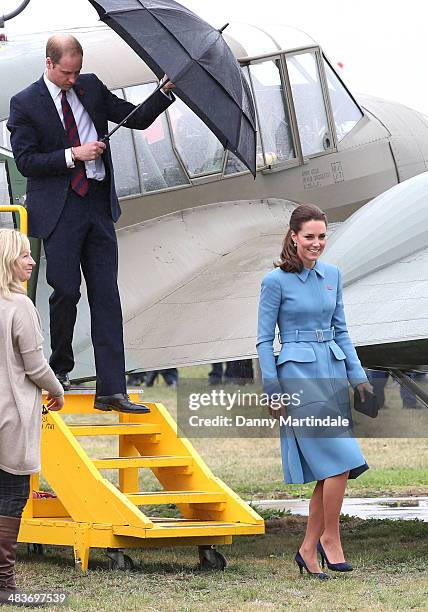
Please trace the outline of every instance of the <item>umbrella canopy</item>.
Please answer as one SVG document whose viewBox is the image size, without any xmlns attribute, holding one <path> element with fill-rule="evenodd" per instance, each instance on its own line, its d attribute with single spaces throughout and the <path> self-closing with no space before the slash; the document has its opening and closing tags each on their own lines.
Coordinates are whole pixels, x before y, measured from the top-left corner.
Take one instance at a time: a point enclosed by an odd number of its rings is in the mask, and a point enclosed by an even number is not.
<svg viewBox="0 0 428 612">
<path fill-rule="evenodd" d="M 221 31 L 215 29 L 192 12 L 173 0 L 105 0 L 97 1 L 89 0 L 97 11 L 101 20 L 114 30 L 145 62 L 160 80 L 165 73 L 176 86 L 175 92 L 210 129 L 224 146 L 235 154 L 255 176 L 256 172 L 256 126 L 254 105 L 250 88 L 242 70 L 223 38 Z"/>
</svg>

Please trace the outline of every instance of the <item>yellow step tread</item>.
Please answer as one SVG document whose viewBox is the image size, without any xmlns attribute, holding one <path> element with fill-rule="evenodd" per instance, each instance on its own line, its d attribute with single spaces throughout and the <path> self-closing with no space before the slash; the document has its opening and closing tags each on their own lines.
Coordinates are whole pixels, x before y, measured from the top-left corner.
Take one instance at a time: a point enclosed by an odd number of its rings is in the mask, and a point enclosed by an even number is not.
<svg viewBox="0 0 428 612">
<path fill-rule="evenodd" d="M 151 526 L 113 525 L 93 523 L 85 525 L 95 534 L 110 533 L 114 535 L 140 538 L 142 543 L 145 539 L 155 539 L 159 540 L 180 537 L 184 537 L 183 544 L 187 538 L 195 537 L 226 536 L 264 534 L 264 525 L 262 520 L 258 523 L 206 521 L 198 521 L 182 519 L 161 519 L 153 516 Z M 28 538 L 31 529 L 31 536 L 38 541 L 39 536 L 43 533 L 43 541 L 50 542 L 49 538 L 46 539 L 46 528 L 52 528 L 57 535 L 61 529 L 74 535 L 75 526 L 83 525 L 65 517 L 33 518 L 22 519 L 21 532 L 21 541 L 35 541 Z M 58 544 L 59 540 L 52 543 Z M 75 536 L 72 535 L 72 542 Z"/>
<path fill-rule="evenodd" d="M 76 436 L 116 435 L 141 435 L 160 434 L 161 432 L 160 426 L 156 424 L 130 423 L 115 423 L 111 424 L 83 424 L 69 425 L 70 431 Z"/>
<path fill-rule="evenodd" d="M 194 503 L 221 503 L 227 501 L 227 496 L 224 492 L 190 491 L 161 491 L 157 492 L 149 492 L 127 493 L 127 498 L 136 505 L 167 504 Z"/>
<path fill-rule="evenodd" d="M 260 534 L 264 533 L 264 527 L 263 520 L 259 523 L 220 522 L 216 521 L 197 521 L 182 519 L 160 519 L 157 517 L 149 517 L 153 524 L 151 529 L 144 529 L 144 537 L 148 539 L 167 538 L 175 537 L 210 536 L 242 535 L 247 534 Z M 118 535 L 136 535 L 135 531 L 131 526 L 121 525 L 113 525 L 113 532 Z"/>
<path fill-rule="evenodd" d="M 93 465 L 99 469 L 124 469 L 132 467 L 146 467 L 150 468 L 155 467 L 183 467 L 193 465 L 193 458 L 189 456 L 166 456 L 157 455 L 155 456 L 121 457 L 98 459 L 93 459 Z"/>
</svg>

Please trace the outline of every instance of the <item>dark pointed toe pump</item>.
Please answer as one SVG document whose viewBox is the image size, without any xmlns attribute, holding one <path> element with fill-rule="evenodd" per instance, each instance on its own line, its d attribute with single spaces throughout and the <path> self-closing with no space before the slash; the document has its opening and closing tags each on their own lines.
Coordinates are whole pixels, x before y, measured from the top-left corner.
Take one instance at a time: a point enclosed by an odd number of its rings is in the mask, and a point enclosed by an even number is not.
<svg viewBox="0 0 428 612">
<path fill-rule="evenodd" d="M 324 549 L 320 541 L 319 541 L 317 545 L 317 549 L 321 556 L 322 566 L 323 569 L 326 563 L 328 568 L 333 571 L 344 572 L 352 571 L 353 567 L 350 563 L 346 562 L 336 563 L 330 563 L 327 557 Z"/>
<path fill-rule="evenodd" d="M 300 573 L 303 574 L 303 568 L 306 569 L 306 570 L 308 574 L 321 580 L 327 580 L 331 577 L 326 574 L 327 573 L 319 572 L 321 573 L 313 572 L 309 571 L 305 562 L 299 551 L 298 551 L 295 557 L 296 562 L 299 567 Z"/>
</svg>

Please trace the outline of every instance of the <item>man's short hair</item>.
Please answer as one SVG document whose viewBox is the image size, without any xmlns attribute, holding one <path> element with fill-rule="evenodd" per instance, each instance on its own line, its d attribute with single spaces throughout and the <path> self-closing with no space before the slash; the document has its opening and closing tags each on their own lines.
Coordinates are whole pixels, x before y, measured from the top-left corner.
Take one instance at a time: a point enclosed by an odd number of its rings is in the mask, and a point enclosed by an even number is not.
<svg viewBox="0 0 428 612">
<path fill-rule="evenodd" d="M 64 54 L 75 55 L 79 55 L 83 58 L 83 49 L 79 41 L 72 35 L 53 35 L 48 40 L 46 46 L 46 57 L 50 57 L 53 64 L 58 64 Z"/>
</svg>

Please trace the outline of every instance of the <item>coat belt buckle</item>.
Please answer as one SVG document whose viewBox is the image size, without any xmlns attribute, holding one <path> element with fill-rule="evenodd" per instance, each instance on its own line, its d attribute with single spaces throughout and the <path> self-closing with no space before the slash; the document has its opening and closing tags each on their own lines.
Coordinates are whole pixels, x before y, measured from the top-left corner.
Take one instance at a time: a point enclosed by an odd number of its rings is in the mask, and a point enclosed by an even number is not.
<svg viewBox="0 0 428 612">
<path fill-rule="evenodd" d="M 319 330 L 315 330 L 317 341 L 318 342 L 324 342 L 324 337 L 323 330 L 321 329 L 317 329 Z"/>
</svg>

